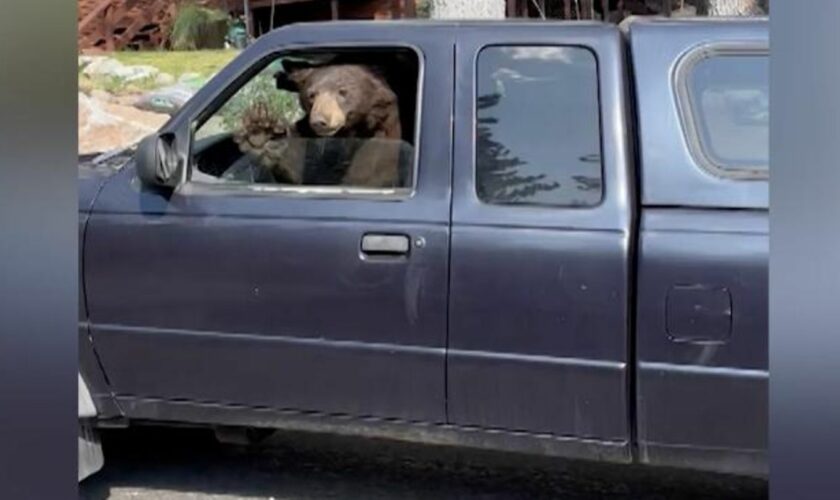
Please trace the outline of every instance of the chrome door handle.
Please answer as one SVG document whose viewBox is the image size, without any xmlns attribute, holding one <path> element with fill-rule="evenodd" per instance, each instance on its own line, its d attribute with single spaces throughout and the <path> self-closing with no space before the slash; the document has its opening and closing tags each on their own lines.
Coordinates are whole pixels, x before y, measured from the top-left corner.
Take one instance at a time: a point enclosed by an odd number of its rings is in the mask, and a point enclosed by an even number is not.
<svg viewBox="0 0 840 500">
<path fill-rule="evenodd" d="M 361 249 L 364 254 L 404 255 L 409 253 L 410 242 L 410 238 L 406 235 L 380 234 L 365 234 L 362 238 L 361 245 Z"/>
</svg>

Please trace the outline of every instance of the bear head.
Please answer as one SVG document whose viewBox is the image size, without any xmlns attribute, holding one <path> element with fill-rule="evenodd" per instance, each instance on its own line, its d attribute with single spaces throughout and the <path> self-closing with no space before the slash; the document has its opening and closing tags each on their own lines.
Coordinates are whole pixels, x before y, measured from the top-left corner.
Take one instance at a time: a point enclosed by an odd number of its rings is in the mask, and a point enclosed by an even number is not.
<svg viewBox="0 0 840 500">
<path fill-rule="evenodd" d="M 283 70 L 274 75 L 278 88 L 298 93 L 301 106 L 306 113 L 309 127 L 318 136 L 324 137 L 335 136 L 389 136 L 394 134 L 381 128 L 386 127 L 393 128 L 393 123 L 399 124 L 396 95 L 379 75 L 376 69 L 368 66 L 355 64 L 334 64 L 322 66 L 313 66 L 306 63 L 283 60 Z"/>
</svg>

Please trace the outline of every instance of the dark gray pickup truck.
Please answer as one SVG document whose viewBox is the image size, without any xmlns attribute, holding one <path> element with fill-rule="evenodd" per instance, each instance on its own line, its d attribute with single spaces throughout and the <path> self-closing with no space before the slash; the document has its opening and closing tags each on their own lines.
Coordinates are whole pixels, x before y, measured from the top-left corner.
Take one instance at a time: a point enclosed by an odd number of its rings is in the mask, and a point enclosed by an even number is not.
<svg viewBox="0 0 840 500">
<path fill-rule="evenodd" d="M 143 422 L 185 422 L 218 427 L 308 430 L 762 476 L 767 474 L 768 350 L 768 27 L 766 19 L 689 20 L 632 19 L 619 26 L 581 22 L 342 22 L 288 26 L 261 37 L 216 76 L 118 168 L 80 166 L 80 453 L 86 453 L 80 478 L 102 465 L 95 428 Z M 294 149 L 302 159 L 288 179 L 272 173 Z M 366 83 L 325 69 L 370 65 Z M 348 174 L 385 161 L 392 174 L 369 177 Z M 358 99 L 373 80 L 387 98 Z M 373 113 L 391 113 L 387 129 Z"/>
</svg>

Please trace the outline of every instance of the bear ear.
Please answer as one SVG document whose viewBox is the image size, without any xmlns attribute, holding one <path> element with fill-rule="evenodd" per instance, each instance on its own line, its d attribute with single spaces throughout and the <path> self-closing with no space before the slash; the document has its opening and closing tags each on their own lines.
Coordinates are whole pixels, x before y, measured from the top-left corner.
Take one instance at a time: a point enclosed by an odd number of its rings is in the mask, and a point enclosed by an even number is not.
<svg viewBox="0 0 840 500">
<path fill-rule="evenodd" d="M 274 78 L 276 83 L 276 88 L 280 90 L 284 90 L 292 92 L 299 92 L 299 85 L 296 81 L 292 79 L 290 75 L 284 71 L 281 70 L 274 74 Z"/>
<path fill-rule="evenodd" d="M 283 70 L 274 74 L 277 89 L 286 90 L 294 92 L 298 92 L 305 81 L 311 74 L 315 68 L 306 62 L 284 60 L 282 63 Z"/>
</svg>

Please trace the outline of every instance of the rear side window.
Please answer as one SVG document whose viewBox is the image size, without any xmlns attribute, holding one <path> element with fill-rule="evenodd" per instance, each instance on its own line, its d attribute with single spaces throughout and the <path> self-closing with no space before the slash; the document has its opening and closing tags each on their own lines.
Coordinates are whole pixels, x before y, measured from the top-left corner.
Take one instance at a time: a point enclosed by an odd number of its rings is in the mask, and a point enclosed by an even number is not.
<svg viewBox="0 0 840 500">
<path fill-rule="evenodd" d="M 766 54 L 711 51 L 697 57 L 682 68 L 680 76 L 683 82 L 680 86 L 684 125 L 694 154 L 702 166 L 717 174 L 732 177 L 745 177 L 766 178 L 768 171 L 769 141 L 769 85 L 768 58 Z"/>
<path fill-rule="evenodd" d="M 475 135 L 476 139 L 475 162 L 477 195 L 482 202 L 493 204 L 522 204 L 564 206 L 591 206 L 599 204 L 603 193 L 597 60 L 591 51 L 578 47 L 542 46 L 493 46 L 482 49 L 478 55 Z"/>
</svg>

